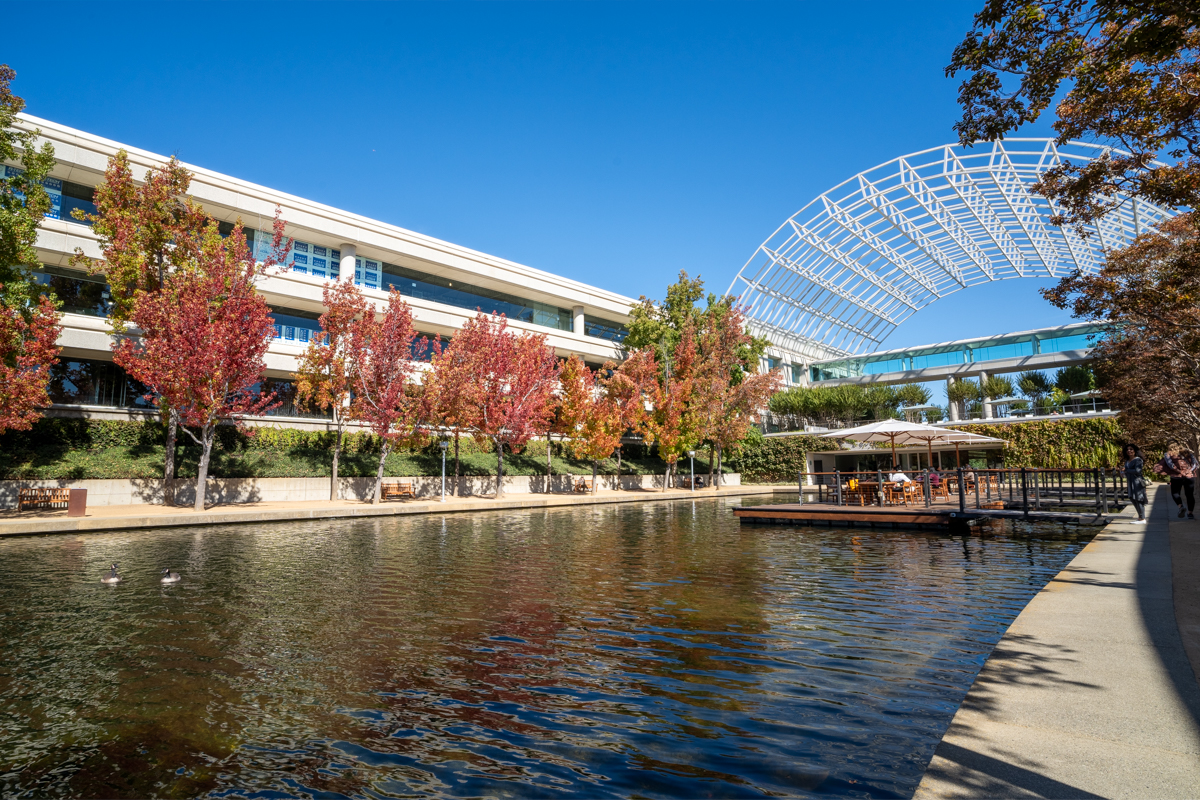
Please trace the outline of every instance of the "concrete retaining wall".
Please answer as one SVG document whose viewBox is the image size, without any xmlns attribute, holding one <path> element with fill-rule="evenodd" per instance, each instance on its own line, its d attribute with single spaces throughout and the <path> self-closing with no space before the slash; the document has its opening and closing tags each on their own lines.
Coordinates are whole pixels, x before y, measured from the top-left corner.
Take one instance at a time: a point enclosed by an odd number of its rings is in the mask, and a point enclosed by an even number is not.
<svg viewBox="0 0 1200 800">
<path fill-rule="evenodd" d="M 329 478 L 270 478 L 214 479 L 207 482 L 206 502 L 214 504 L 223 503 L 325 501 L 329 499 Z M 16 508 L 20 488 L 83 488 L 88 490 L 88 506 L 144 504 L 162 504 L 164 481 L 160 479 L 131 480 L 113 479 L 109 480 L 0 481 L 0 508 Z M 547 492 L 546 476 L 513 476 L 505 478 L 505 492 L 513 494 L 538 494 Z M 374 478 L 340 478 L 340 499 L 369 500 L 374 490 Z M 464 477 L 458 479 L 458 496 L 493 495 L 496 489 L 494 477 Z M 441 477 L 414 477 L 410 478 L 385 478 L 385 481 L 411 480 L 418 497 L 430 498 L 440 496 Z M 620 488 L 626 490 L 662 488 L 663 475 L 632 476 L 623 475 Z M 195 481 L 178 479 L 174 481 L 176 504 L 191 505 L 195 498 Z M 554 492 L 569 492 L 575 478 L 567 475 L 555 475 L 549 489 Z M 616 476 L 601 476 L 600 490 L 616 489 Z M 740 474 L 726 473 L 723 482 L 724 486 L 741 486 Z M 454 478 L 447 478 L 447 494 L 454 494 Z"/>
</svg>

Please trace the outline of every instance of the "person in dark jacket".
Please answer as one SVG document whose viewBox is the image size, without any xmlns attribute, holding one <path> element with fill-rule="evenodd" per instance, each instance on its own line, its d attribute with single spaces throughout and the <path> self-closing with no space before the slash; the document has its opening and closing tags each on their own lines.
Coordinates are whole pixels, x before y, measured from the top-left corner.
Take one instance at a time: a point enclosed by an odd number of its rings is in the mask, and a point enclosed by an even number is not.
<svg viewBox="0 0 1200 800">
<path fill-rule="evenodd" d="M 1186 514 L 1189 519 L 1194 519 L 1195 497 L 1194 498 L 1195 479 L 1200 467 L 1194 455 L 1189 451 L 1176 444 L 1172 444 L 1167 449 L 1163 457 L 1154 467 L 1155 472 L 1169 477 L 1171 495 L 1178 507 L 1178 515 L 1181 519 Z"/>
<path fill-rule="evenodd" d="M 1123 468 L 1126 480 L 1130 501 L 1138 515 L 1136 522 L 1145 524 L 1145 507 L 1147 503 L 1146 485 L 1143 473 L 1144 462 L 1141 448 L 1134 444 L 1128 444 L 1125 449 L 1125 460 Z"/>
</svg>

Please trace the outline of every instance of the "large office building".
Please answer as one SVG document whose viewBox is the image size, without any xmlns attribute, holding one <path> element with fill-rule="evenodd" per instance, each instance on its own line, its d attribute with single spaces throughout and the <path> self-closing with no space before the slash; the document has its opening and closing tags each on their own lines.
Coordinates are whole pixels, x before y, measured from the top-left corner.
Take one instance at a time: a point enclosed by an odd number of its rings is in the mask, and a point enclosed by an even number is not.
<svg viewBox="0 0 1200 800">
<path fill-rule="evenodd" d="M 379 309 L 393 287 L 410 303 L 418 330 L 447 340 L 478 310 L 506 315 L 513 329 L 544 334 L 558 356 L 578 355 L 592 365 L 619 358 L 632 299 L 579 282 L 195 166 L 185 165 L 194 175 L 189 193 L 227 230 L 240 218 L 256 251 L 265 252 L 276 207 L 280 208 L 290 237 L 296 238 L 284 268 L 273 273 L 259 284 L 277 325 L 267 358 L 267 376 L 286 401 L 297 358 L 319 327 L 323 287 L 329 280 L 352 280 Z M 41 264 L 37 279 L 51 287 L 63 304 L 62 363 L 51 384 L 52 413 L 123 417 L 146 407 L 142 390 L 111 362 L 108 291 L 102 278 L 71 267 L 70 260 L 77 249 L 92 257 L 100 257 L 99 241 L 90 226 L 71 217 L 74 208 L 91 212 L 94 188 L 101 183 L 109 160 L 120 150 L 127 151 L 136 178 L 168 158 L 22 113 L 16 125 L 25 130 L 37 129 L 54 146 L 56 165 L 46 185 L 54 206 L 40 228 L 36 245 Z M 303 414 L 289 401 L 273 413 L 279 423 Z"/>
</svg>

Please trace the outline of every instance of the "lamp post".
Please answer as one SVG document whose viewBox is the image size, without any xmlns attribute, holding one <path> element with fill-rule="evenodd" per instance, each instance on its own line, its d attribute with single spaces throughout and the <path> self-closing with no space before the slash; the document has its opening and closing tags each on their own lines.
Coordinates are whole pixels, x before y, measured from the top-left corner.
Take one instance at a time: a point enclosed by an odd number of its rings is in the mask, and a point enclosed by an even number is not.
<svg viewBox="0 0 1200 800">
<path fill-rule="evenodd" d="M 441 490 L 441 498 L 440 502 L 445 502 L 446 456 L 448 447 L 448 443 L 445 439 L 439 442 L 439 446 L 442 456 L 442 467 Z"/>
<path fill-rule="evenodd" d="M 694 462 L 695 450 L 689 450 L 688 453 L 690 461 L 690 471 L 691 475 L 690 484 L 691 489 L 694 493 L 695 489 L 694 466 Z"/>
</svg>

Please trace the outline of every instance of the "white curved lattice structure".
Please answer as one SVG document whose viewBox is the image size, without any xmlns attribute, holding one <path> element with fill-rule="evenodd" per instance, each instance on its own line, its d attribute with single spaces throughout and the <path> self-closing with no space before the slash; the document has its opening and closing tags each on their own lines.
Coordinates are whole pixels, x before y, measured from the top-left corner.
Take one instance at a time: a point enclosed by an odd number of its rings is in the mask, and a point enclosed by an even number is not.
<svg viewBox="0 0 1200 800">
<path fill-rule="evenodd" d="M 1075 142 L 1059 147 L 1050 139 L 1010 139 L 1003 142 L 943 146 L 898 158 L 855 176 L 813 200 L 779 227 L 739 272 L 729 289 L 747 307 L 752 327 L 783 349 L 809 359 L 833 358 L 873 350 L 903 321 L 930 303 L 967 286 L 1018 277 L 1058 277 L 1077 267 L 1090 272 L 1101 266 L 1105 251 L 1126 245 L 1136 235 L 1175 212 L 1125 197 L 1118 208 L 1103 218 L 1084 239 L 1071 229 L 1050 224 L 1051 203 L 1027 190 L 1045 170 L 1064 161 L 1082 163 L 1102 155 L 1106 148 Z"/>
</svg>

